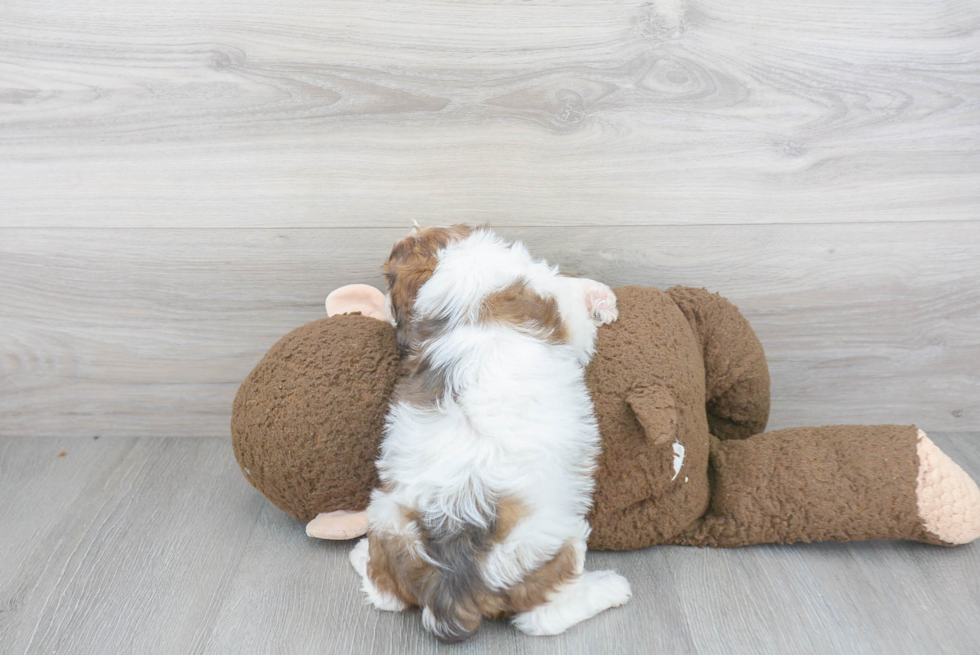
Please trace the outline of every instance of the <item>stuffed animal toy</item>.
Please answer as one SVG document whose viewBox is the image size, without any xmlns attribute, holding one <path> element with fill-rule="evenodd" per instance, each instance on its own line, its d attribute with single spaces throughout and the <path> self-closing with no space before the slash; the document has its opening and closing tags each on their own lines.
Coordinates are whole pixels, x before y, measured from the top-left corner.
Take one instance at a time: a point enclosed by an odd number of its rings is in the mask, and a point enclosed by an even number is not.
<svg viewBox="0 0 980 655">
<path fill-rule="evenodd" d="M 587 375 L 604 447 L 597 469 L 590 548 L 624 550 L 660 544 L 730 547 L 752 544 L 875 539 L 905 539 L 944 545 L 964 544 L 980 536 L 980 491 L 973 480 L 914 426 L 825 426 L 764 432 L 769 410 L 769 375 L 763 349 L 746 319 L 723 297 L 698 289 L 675 287 L 668 290 L 630 286 L 616 289 L 620 319 L 601 328 Z M 400 368 L 394 328 L 384 321 L 383 295 L 371 286 L 355 285 L 337 290 L 327 298 L 328 317 L 294 330 L 271 349 L 240 387 L 233 408 L 232 431 L 235 454 L 248 481 L 285 512 L 306 523 L 309 535 L 340 540 L 363 535 L 367 528 L 364 510 L 377 479 L 374 464 L 388 402 Z"/>
</svg>

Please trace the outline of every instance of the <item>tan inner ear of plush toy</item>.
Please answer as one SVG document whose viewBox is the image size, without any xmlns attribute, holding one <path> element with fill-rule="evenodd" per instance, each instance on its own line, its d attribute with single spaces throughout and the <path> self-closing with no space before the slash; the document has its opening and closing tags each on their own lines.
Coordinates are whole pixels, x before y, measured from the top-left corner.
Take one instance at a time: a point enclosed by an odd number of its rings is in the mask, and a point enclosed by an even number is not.
<svg viewBox="0 0 980 655">
<path fill-rule="evenodd" d="M 917 448 L 919 467 L 916 490 L 919 515 L 928 531 L 950 545 L 964 544 L 980 537 L 980 488 L 965 472 L 933 443 L 923 431 L 919 430 Z"/>
<path fill-rule="evenodd" d="M 386 309 L 387 302 L 383 293 L 374 287 L 366 284 L 352 284 L 336 289 L 327 296 L 325 303 L 327 315 L 332 316 L 339 314 L 349 314 L 358 312 L 364 315 L 384 321 L 388 320 Z"/>
</svg>

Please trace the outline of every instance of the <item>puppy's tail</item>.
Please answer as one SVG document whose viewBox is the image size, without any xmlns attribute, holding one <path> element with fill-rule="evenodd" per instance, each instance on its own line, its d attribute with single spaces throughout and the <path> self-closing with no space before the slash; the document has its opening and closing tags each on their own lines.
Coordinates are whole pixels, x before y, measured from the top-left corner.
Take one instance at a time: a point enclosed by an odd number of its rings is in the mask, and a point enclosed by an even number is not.
<svg viewBox="0 0 980 655">
<path fill-rule="evenodd" d="M 422 618 L 424 628 L 443 642 L 454 643 L 467 639 L 478 631 L 482 618 L 479 600 L 484 594 L 485 587 L 478 565 L 478 558 L 487 548 L 492 529 L 478 526 L 467 525 L 456 530 L 427 530 L 426 552 L 435 564 L 432 575 L 421 603 L 424 607 Z"/>
</svg>

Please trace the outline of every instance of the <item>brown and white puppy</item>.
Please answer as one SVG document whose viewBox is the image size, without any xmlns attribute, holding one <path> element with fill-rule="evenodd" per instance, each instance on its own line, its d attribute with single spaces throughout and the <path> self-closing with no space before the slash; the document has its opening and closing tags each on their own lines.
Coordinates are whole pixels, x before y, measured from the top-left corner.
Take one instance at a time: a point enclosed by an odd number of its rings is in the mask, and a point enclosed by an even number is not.
<svg viewBox="0 0 980 655">
<path fill-rule="evenodd" d="M 515 626 L 530 634 L 554 634 L 630 598 L 629 583 L 613 571 L 585 572 L 583 567 L 589 527 L 584 517 L 590 509 L 599 435 L 583 372 L 593 353 L 597 326 L 616 319 L 615 295 L 604 284 L 563 275 L 543 261 L 533 259 L 520 242 L 506 242 L 487 228 L 452 227 L 420 229 L 396 244 L 385 267 L 391 310 L 408 371 L 395 388 L 378 463 L 381 488 L 374 491 L 368 510 L 369 534 L 351 552 L 351 562 L 363 578 L 363 590 L 377 607 L 393 611 L 421 605 L 424 627 L 444 641 L 457 641 L 473 635 L 483 618 L 511 617 Z"/>
</svg>

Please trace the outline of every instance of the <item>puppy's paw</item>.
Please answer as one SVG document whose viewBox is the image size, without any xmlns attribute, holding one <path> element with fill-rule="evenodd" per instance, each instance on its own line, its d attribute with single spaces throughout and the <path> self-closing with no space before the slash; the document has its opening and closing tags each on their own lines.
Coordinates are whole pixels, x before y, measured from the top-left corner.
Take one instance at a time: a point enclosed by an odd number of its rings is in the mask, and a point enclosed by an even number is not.
<svg viewBox="0 0 980 655">
<path fill-rule="evenodd" d="M 380 610 L 397 612 L 405 610 L 407 606 L 403 601 L 391 594 L 378 589 L 371 580 L 367 570 L 369 559 L 369 543 L 368 538 L 362 538 L 349 553 L 349 558 L 352 565 L 361 578 L 361 587 L 368 601 Z"/>
<path fill-rule="evenodd" d="M 618 317 L 617 299 L 614 293 L 607 285 L 591 280 L 586 292 L 585 300 L 593 323 L 597 326 L 613 323 Z"/>
<path fill-rule="evenodd" d="M 604 608 L 620 607 L 631 599 L 632 595 L 630 583 L 626 578 L 612 570 L 601 571 L 589 572 L 583 574 L 590 577 L 590 584 L 592 588 L 592 601 Z"/>
<path fill-rule="evenodd" d="M 349 559 L 356 572 L 363 577 L 367 578 L 367 566 L 369 558 L 369 545 L 368 538 L 362 538 L 349 553 Z"/>
</svg>

